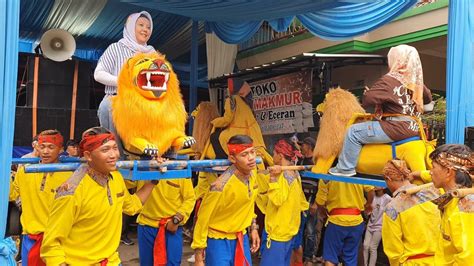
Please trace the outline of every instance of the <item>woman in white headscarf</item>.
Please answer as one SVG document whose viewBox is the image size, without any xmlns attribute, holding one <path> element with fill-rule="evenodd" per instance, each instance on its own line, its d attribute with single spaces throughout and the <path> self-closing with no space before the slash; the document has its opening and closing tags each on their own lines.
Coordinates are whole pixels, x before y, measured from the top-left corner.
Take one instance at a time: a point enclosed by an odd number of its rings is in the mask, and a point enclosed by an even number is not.
<svg viewBox="0 0 474 266">
<path fill-rule="evenodd" d="M 351 176 L 356 174 L 355 168 L 358 161 L 360 152 L 364 144 L 375 143 L 388 143 L 420 135 L 418 125 L 413 118 L 420 115 L 423 111 L 424 99 L 430 99 L 427 103 L 431 101 L 431 93 L 425 85 L 424 87 L 422 65 L 417 51 L 414 47 L 406 45 L 401 45 L 391 48 L 387 56 L 388 60 L 389 72 L 380 78 L 369 88 L 364 93 L 362 104 L 366 110 L 374 110 L 377 118 L 372 121 L 354 124 L 347 131 L 342 150 L 338 158 L 338 162 L 337 166 L 330 169 L 329 173 L 334 175 Z"/>
<path fill-rule="evenodd" d="M 105 85 L 105 95 L 98 108 L 98 117 L 101 126 L 106 128 L 113 132 L 118 140 L 118 135 L 112 120 L 111 109 L 111 98 L 117 94 L 117 82 L 119 74 L 123 64 L 131 57 L 135 54 L 140 52 L 145 53 L 155 52 L 155 49 L 147 43 L 152 33 L 153 28 L 152 17 L 148 12 L 144 11 L 138 13 L 134 13 L 128 16 L 123 32 L 123 38 L 117 42 L 113 43 L 108 47 L 100 58 L 94 73 L 95 80 Z M 127 245 L 135 244 L 128 238 L 129 225 L 131 218 L 124 214 L 122 231 L 121 242 Z M 123 153 L 123 147 L 121 141 L 117 141 L 121 156 Z"/>
<path fill-rule="evenodd" d="M 155 52 L 155 49 L 147 43 L 152 33 L 153 28 L 152 17 L 146 10 L 141 12 L 132 14 L 128 16 L 123 32 L 123 38 L 117 42 L 112 44 L 108 47 L 100 58 L 94 73 L 95 80 L 105 85 L 105 95 L 98 108 L 98 117 L 101 126 L 107 128 L 117 135 L 112 119 L 111 112 L 111 99 L 117 92 L 117 79 L 123 64 L 131 57 L 135 54 L 140 52 L 145 53 Z"/>
</svg>

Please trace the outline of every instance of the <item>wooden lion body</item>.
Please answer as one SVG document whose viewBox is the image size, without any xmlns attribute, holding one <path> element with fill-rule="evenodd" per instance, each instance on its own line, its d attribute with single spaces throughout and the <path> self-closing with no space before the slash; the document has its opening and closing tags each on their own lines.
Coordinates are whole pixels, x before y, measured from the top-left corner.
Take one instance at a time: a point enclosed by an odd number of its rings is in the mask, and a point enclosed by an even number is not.
<svg viewBox="0 0 474 266">
<path fill-rule="evenodd" d="M 345 136 L 348 127 L 361 119 L 371 119 L 371 114 L 365 114 L 356 97 L 351 92 L 338 88 L 330 91 L 326 96 L 323 105 L 317 109 L 323 109 L 324 114 L 322 118 L 319 132 L 314 153 L 314 157 L 316 164 L 312 171 L 318 173 L 327 173 L 329 169 L 333 164 L 342 149 Z M 381 176 L 386 162 L 392 159 L 392 144 L 367 144 L 362 148 L 356 168 L 357 173 Z M 422 133 L 421 139 L 404 143 L 396 146 L 396 157 L 406 161 L 409 168 L 413 171 L 430 169 L 431 165 L 428 155 L 434 148 L 435 143 L 428 142 Z"/>
</svg>

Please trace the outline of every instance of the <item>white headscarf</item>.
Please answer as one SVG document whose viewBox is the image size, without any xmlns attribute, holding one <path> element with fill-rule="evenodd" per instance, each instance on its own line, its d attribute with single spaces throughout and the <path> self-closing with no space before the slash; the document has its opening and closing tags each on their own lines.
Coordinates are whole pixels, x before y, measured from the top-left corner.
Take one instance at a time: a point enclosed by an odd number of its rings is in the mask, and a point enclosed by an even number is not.
<svg viewBox="0 0 474 266">
<path fill-rule="evenodd" d="M 155 49 L 150 45 L 142 45 L 137 42 L 135 34 L 135 29 L 136 23 L 141 14 L 142 15 L 146 16 L 150 22 L 151 28 L 151 34 L 153 30 L 153 24 L 151 15 L 145 11 L 140 12 L 131 14 L 127 19 L 127 21 L 123 31 L 123 38 L 118 41 L 132 50 L 136 52 L 148 53 L 155 52 Z"/>
<path fill-rule="evenodd" d="M 413 92 L 413 99 L 419 112 L 423 112 L 423 90 L 424 86 L 422 65 L 416 48 L 406 45 L 399 45 L 391 48 L 387 56 L 388 58 L 388 65 L 390 69 L 388 74 L 402 83 L 405 87 Z"/>
</svg>

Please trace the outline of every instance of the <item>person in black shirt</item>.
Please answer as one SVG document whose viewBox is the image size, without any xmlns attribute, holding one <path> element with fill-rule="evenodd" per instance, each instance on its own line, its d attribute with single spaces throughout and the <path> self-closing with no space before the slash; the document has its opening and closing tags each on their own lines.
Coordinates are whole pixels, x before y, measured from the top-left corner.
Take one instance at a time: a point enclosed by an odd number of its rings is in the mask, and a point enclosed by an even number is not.
<svg viewBox="0 0 474 266">
<path fill-rule="evenodd" d="M 303 158 L 299 161 L 298 165 L 312 165 L 314 164 L 313 159 L 313 152 L 315 145 L 315 139 L 311 137 L 308 137 L 298 142 L 299 147 L 300 145 L 300 150 L 303 156 Z"/>
</svg>

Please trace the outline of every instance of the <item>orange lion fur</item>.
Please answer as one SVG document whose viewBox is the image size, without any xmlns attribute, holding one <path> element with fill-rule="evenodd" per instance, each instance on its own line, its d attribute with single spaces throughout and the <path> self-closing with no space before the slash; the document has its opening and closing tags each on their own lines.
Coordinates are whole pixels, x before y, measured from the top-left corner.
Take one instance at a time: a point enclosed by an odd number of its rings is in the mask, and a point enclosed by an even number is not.
<svg viewBox="0 0 474 266">
<path fill-rule="evenodd" d="M 167 86 L 167 91 L 160 99 L 152 99 L 146 98 L 139 92 L 140 88 L 136 86 L 133 68 L 139 61 L 145 58 L 158 59 L 165 60 L 165 56 L 157 53 L 150 54 L 138 54 L 131 58 L 124 65 L 118 78 L 118 94 L 112 99 L 112 115 L 114 124 L 126 150 L 133 150 L 132 144 L 135 138 L 142 138 L 158 148 L 159 153 L 162 154 L 176 144 L 176 138 L 185 137 L 185 127 L 187 115 L 181 93 L 177 76 L 171 68 Z M 182 147 L 174 147 L 178 149 Z"/>
<path fill-rule="evenodd" d="M 342 148 L 346 132 L 346 127 L 354 113 L 365 113 L 358 100 L 357 97 L 348 91 L 337 87 L 339 88 L 332 89 L 325 95 L 323 115 L 320 123 L 320 127 L 314 151 L 315 162 L 317 158 L 327 159 L 332 156 L 338 156 Z"/>
</svg>

